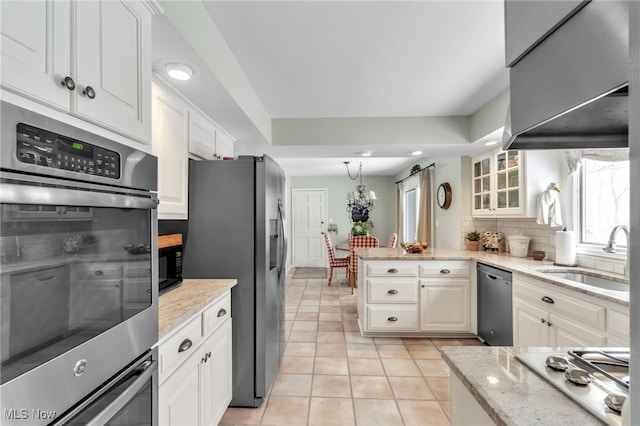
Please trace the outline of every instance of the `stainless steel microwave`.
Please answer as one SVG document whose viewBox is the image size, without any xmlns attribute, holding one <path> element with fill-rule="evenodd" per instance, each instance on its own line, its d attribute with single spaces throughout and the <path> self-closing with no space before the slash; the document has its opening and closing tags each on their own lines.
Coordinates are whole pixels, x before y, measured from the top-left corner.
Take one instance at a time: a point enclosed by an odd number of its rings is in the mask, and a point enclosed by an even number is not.
<svg viewBox="0 0 640 426">
<path fill-rule="evenodd" d="M 182 255 L 183 251 L 182 238 L 182 234 L 169 234 L 158 236 L 159 272 L 159 290 L 163 290 L 179 283 L 182 282 Z"/>
</svg>

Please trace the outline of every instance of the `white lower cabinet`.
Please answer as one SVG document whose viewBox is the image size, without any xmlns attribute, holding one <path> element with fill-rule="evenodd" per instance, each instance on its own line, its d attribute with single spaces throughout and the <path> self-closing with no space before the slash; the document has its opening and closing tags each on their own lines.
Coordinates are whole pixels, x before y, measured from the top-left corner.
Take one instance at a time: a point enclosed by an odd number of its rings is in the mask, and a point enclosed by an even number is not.
<svg viewBox="0 0 640 426">
<path fill-rule="evenodd" d="M 547 283 L 514 273 L 513 284 L 513 320 L 514 346 L 550 346 L 554 347 L 597 346 L 629 346 L 629 324 L 628 309 L 610 302 L 587 295 L 558 287 Z"/>
<path fill-rule="evenodd" d="M 159 344 L 160 371 L 159 406 L 159 425 L 217 425 L 232 399 L 232 323 L 230 307 L 230 291 L 187 320 L 182 327 L 163 337 Z M 211 321 L 212 313 L 215 319 Z"/>
<path fill-rule="evenodd" d="M 400 334 L 404 335 L 447 334 L 470 334 L 471 300 L 470 262 L 464 261 L 401 260 L 397 261 L 375 260 L 360 261 L 359 272 L 358 310 L 360 326 L 364 334 Z"/>
</svg>

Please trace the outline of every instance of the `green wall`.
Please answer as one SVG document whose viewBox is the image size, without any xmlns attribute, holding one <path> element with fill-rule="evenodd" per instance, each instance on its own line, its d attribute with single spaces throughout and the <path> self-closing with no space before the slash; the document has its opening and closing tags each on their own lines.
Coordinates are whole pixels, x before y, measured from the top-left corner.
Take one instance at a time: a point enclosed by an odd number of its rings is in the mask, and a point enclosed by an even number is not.
<svg viewBox="0 0 640 426">
<path fill-rule="evenodd" d="M 354 190 L 358 181 L 352 181 L 346 175 L 342 177 L 287 177 L 287 196 L 290 227 L 293 221 L 292 215 L 291 194 L 293 189 L 327 189 L 328 195 L 328 219 L 338 225 L 338 235 L 331 234 L 332 242 L 336 244 L 347 240 L 351 227 L 350 219 L 346 210 L 346 194 Z M 363 176 L 363 183 L 367 189 L 375 192 L 378 199 L 375 204 L 375 209 L 370 215 L 370 219 L 375 227 L 370 231 L 372 235 L 378 237 L 381 245 L 385 246 L 390 234 L 394 232 L 395 222 L 395 182 L 393 176 Z"/>
</svg>

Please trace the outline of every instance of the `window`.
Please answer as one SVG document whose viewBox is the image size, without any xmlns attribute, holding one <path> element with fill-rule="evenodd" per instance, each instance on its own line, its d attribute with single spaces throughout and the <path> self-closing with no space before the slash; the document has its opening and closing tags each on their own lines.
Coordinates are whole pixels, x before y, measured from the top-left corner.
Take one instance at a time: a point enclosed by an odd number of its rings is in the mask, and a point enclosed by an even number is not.
<svg viewBox="0 0 640 426">
<path fill-rule="evenodd" d="M 629 161 L 600 161 L 589 159 L 583 159 L 581 174 L 581 243 L 586 244 L 595 244 L 603 246 L 608 242 L 611 230 L 617 225 L 624 225 L 629 226 L 630 221 L 629 166 Z M 616 241 L 619 247 L 626 247 L 627 243 L 625 236 L 618 233 Z"/>
<path fill-rule="evenodd" d="M 418 188 L 411 188 L 404 192 L 404 216 L 403 242 L 416 242 L 417 224 Z"/>
</svg>

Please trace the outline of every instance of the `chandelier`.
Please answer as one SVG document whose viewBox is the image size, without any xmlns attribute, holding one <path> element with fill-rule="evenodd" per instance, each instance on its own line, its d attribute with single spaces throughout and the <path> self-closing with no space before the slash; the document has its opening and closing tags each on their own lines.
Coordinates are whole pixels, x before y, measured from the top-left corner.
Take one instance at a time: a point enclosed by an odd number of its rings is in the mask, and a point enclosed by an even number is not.
<svg viewBox="0 0 640 426">
<path fill-rule="evenodd" d="M 377 199 L 373 191 L 366 191 L 366 189 L 362 182 L 362 163 L 360 163 L 358 171 L 353 177 L 351 174 L 349 168 L 350 162 L 346 161 L 344 163 L 346 166 L 348 174 L 351 180 L 355 180 L 360 176 L 360 183 L 356 186 L 356 190 L 348 193 L 347 196 L 347 211 L 350 215 L 353 222 L 365 222 L 369 220 L 369 212 L 374 209 L 374 200 Z"/>
</svg>

